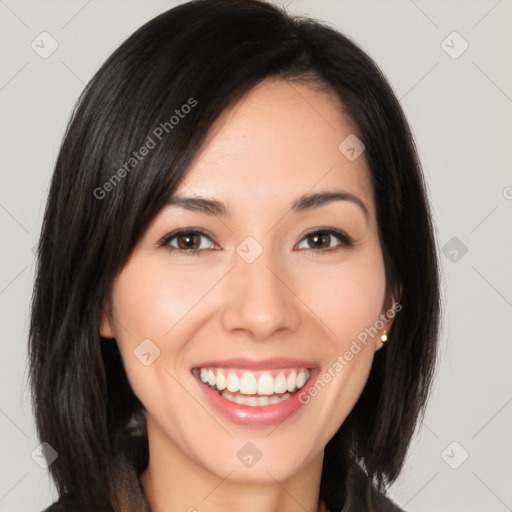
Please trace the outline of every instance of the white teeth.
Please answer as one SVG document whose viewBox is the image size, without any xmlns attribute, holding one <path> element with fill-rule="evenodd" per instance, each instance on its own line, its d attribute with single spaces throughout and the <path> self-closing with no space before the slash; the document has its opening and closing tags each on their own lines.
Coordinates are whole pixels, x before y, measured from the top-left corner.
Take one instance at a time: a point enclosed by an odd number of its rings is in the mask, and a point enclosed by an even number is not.
<svg viewBox="0 0 512 512">
<path fill-rule="evenodd" d="M 270 400 L 268 396 L 259 396 L 260 397 L 257 397 L 259 406 L 266 406 L 270 404 Z"/>
<path fill-rule="evenodd" d="M 245 405 L 254 406 L 258 406 L 259 404 L 258 397 L 254 396 L 247 396 L 245 397 L 241 397 L 243 398 L 243 402 L 245 402 Z"/>
<path fill-rule="evenodd" d="M 223 390 L 221 394 L 224 398 L 228 400 L 241 405 L 253 406 L 265 406 L 275 404 L 288 399 L 292 396 L 288 392 L 280 397 L 273 395 L 272 397 L 266 396 L 245 396 L 239 393 L 233 394 L 227 390 Z"/>
<path fill-rule="evenodd" d="M 287 388 L 289 392 L 295 391 L 294 390 L 296 386 L 296 372 L 291 372 L 288 377 L 287 382 Z"/>
<path fill-rule="evenodd" d="M 307 380 L 308 376 L 305 370 L 301 370 L 297 376 L 296 387 L 299 389 L 303 387 Z"/>
<path fill-rule="evenodd" d="M 270 395 L 274 394 L 274 380 L 270 374 L 263 373 L 260 377 L 258 381 L 257 390 L 257 394 L 262 395 Z"/>
<path fill-rule="evenodd" d="M 249 395 L 250 394 L 256 394 L 257 390 L 257 382 L 255 377 L 250 371 L 245 371 L 242 375 L 240 381 L 240 390 L 239 388 L 240 393 Z"/>
<path fill-rule="evenodd" d="M 235 370 L 212 368 L 201 368 L 199 372 L 199 377 L 202 382 L 220 391 L 226 390 L 232 393 L 238 392 L 243 395 L 254 395 L 269 396 L 288 392 L 292 393 L 303 387 L 308 380 L 311 374 L 310 370 L 303 368 L 299 370 L 291 369 L 279 371 L 276 377 L 273 377 L 271 372 L 260 371 L 254 372 L 246 370 L 240 374 L 240 370 Z M 273 372 L 274 375 L 278 372 Z"/>
<path fill-rule="evenodd" d="M 274 381 L 274 391 L 277 393 L 283 393 L 287 391 L 287 380 L 284 374 L 280 373 L 276 378 Z"/>
<path fill-rule="evenodd" d="M 232 392 L 236 392 L 239 391 L 239 380 L 237 375 L 233 373 L 229 373 L 227 377 L 227 387 L 228 391 Z"/>
<path fill-rule="evenodd" d="M 217 371 L 216 381 L 216 385 L 219 390 L 221 391 L 225 389 L 227 385 L 227 382 L 225 377 L 222 371 L 218 370 L 220 371 Z"/>
</svg>

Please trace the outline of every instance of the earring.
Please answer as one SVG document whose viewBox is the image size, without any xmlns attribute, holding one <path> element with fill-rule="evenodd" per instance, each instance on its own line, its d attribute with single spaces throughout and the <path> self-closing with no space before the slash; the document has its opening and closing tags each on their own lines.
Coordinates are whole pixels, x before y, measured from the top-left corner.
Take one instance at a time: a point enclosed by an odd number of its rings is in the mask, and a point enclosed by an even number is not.
<svg viewBox="0 0 512 512">
<path fill-rule="evenodd" d="M 388 341 L 387 333 L 387 330 L 384 330 L 384 332 L 381 336 L 381 340 L 384 344 L 385 343 Z"/>
<path fill-rule="evenodd" d="M 103 335 L 101 331 L 103 330 L 100 327 L 100 336 L 101 336 L 107 339 L 114 339 L 114 338 L 111 327 L 109 325 L 108 329 L 108 333 L 107 331 L 106 335 Z"/>
</svg>

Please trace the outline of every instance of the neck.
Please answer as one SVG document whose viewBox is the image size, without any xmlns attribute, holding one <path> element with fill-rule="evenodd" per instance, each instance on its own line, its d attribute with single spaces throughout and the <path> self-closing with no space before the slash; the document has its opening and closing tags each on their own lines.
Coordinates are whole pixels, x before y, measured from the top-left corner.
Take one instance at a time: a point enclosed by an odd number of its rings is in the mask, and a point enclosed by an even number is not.
<svg viewBox="0 0 512 512">
<path fill-rule="evenodd" d="M 225 474 L 217 475 L 195 462 L 176 446 L 150 421 L 147 425 L 149 448 L 149 461 L 147 469 L 142 473 L 140 479 L 151 512 L 162 512 L 172 510 L 180 510 L 190 512 L 257 512 L 295 512 L 299 509 L 305 512 L 324 512 L 324 507 L 319 502 L 319 491 L 323 457 L 322 453 L 287 479 L 279 481 L 273 478 L 270 471 L 266 471 L 264 481 L 252 482 L 233 480 L 234 469 L 226 468 Z"/>
</svg>

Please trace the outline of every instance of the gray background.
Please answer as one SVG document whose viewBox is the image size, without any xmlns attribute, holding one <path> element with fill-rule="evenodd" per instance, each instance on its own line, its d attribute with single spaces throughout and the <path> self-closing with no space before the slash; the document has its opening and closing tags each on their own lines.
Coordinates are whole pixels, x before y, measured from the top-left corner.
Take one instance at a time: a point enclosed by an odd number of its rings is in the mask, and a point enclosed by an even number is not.
<svg viewBox="0 0 512 512">
<path fill-rule="evenodd" d="M 512 0 L 437 1 L 411 0 L 378 1 L 286 0 L 293 13 L 304 13 L 326 21 L 352 37 L 376 60 L 390 81 L 413 127 L 434 207 L 444 274 L 444 326 L 441 347 L 442 360 L 423 426 L 413 441 L 403 474 L 390 491 L 395 500 L 410 512 L 443 511 L 512 511 L 512 443 L 510 434 L 512 419 L 511 352 L 512 262 L 510 218 L 512 205 L 511 146 L 512 92 Z M 120 42 L 147 20 L 181 2 L 163 1 L 56 1 L 0 0 L 1 66 L 0 70 L 1 168 L 0 211 L 1 242 L 0 301 L 1 354 L 0 421 L 0 511 L 38 511 L 57 497 L 47 474 L 30 456 L 39 443 L 35 435 L 26 377 L 26 340 L 29 304 L 34 273 L 33 249 L 38 237 L 51 172 L 71 109 L 88 79 Z M 38 35 L 47 30 L 60 46 L 45 60 L 31 48 L 32 41 L 48 50 L 51 42 Z"/>
</svg>

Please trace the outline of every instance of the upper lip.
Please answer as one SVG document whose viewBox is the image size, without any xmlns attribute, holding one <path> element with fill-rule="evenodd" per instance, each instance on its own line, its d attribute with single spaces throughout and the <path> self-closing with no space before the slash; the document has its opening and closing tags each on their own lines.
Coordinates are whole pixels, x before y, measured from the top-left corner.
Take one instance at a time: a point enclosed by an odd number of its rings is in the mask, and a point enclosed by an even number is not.
<svg viewBox="0 0 512 512">
<path fill-rule="evenodd" d="M 318 365 L 311 361 L 301 360 L 293 358 L 288 358 L 276 357 L 259 360 L 244 358 L 236 358 L 198 363 L 194 368 L 212 368 L 216 367 L 255 370 L 268 370 L 286 368 L 293 368 L 297 367 L 311 369 L 317 367 Z"/>
</svg>

